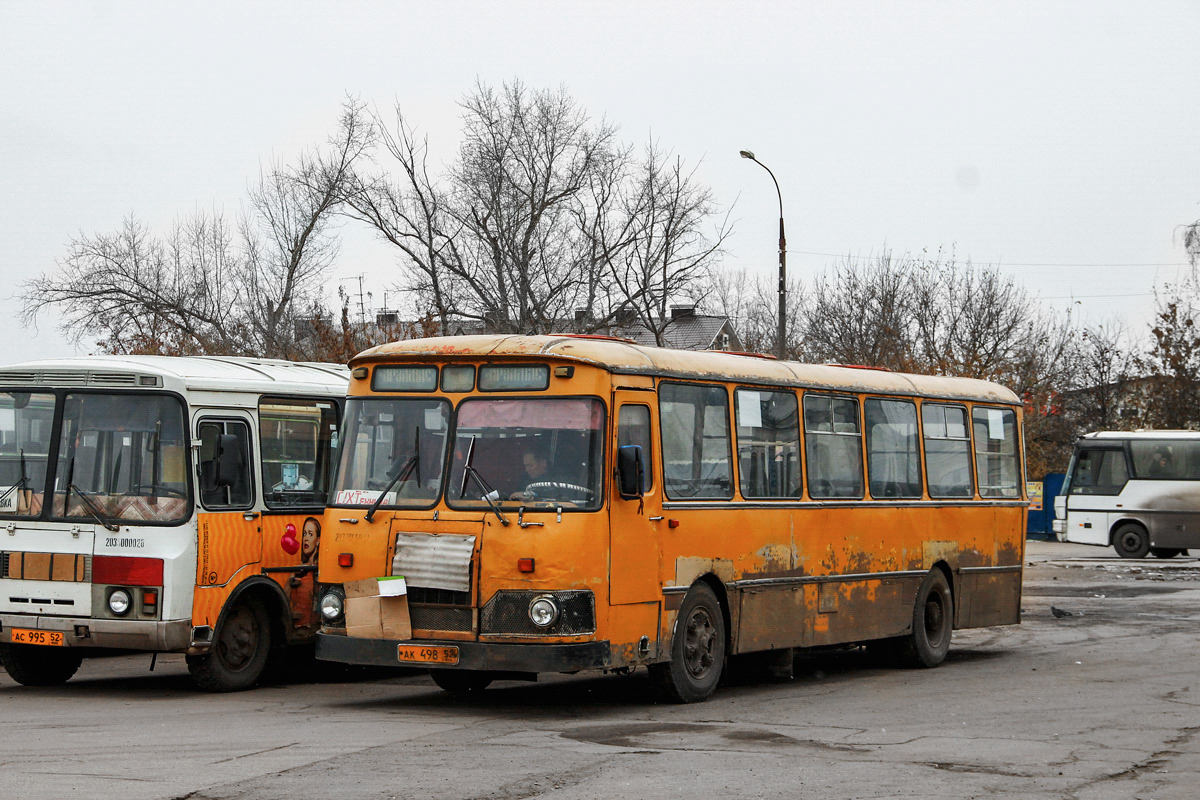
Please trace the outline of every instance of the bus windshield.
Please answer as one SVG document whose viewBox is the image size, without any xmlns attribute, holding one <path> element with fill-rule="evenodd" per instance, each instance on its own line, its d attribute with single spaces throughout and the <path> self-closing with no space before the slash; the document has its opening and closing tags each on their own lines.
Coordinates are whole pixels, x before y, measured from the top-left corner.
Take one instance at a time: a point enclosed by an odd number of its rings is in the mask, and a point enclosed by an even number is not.
<svg viewBox="0 0 1200 800">
<path fill-rule="evenodd" d="M 73 393 L 65 396 L 55 479 L 53 517 L 81 518 L 108 524 L 115 522 L 183 522 L 188 516 L 190 508 L 188 488 L 185 427 L 182 402 L 176 397 L 164 395 Z"/>
<path fill-rule="evenodd" d="M 0 515 L 37 516 L 41 513 L 41 501 L 44 488 L 55 401 L 54 394 L 23 392 L 0 392 Z"/>
<path fill-rule="evenodd" d="M 346 427 L 341 462 L 335 486 L 334 506 L 372 505 L 383 494 L 382 507 L 427 507 L 435 503 L 440 493 L 450 407 L 447 401 L 439 399 L 352 398 L 347 403 L 345 415 Z"/>
<path fill-rule="evenodd" d="M 458 408 L 454 453 L 447 498 L 453 508 L 486 506 L 489 500 L 500 505 L 553 508 L 561 505 L 590 510 L 600 508 L 603 459 L 604 406 L 599 400 L 583 398 L 466 400 Z M 471 473 L 464 476 L 468 453 L 471 458 Z"/>
</svg>

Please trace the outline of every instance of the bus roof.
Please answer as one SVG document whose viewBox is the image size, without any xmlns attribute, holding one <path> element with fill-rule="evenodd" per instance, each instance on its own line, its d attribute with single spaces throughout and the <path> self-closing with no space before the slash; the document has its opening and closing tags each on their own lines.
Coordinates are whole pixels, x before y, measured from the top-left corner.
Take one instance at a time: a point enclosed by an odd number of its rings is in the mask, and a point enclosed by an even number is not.
<svg viewBox="0 0 1200 800">
<path fill-rule="evenodd" d="M 537 336 L 509 335 L 439 337 L 397 341 L 366 350 L 351 360 L 351 366 L 385 360 L 540 358 L 587 363 L 615 373 L 827 389 L 840 391 L 912 395 L 1011 404 L 1019 404 L 1017 396 L 1010 390 L 998 384 L 977 379 L 931 376 L 843 366 L 807 364 L 718 351 L 688 351 L 637 345 L 627 341 L 559 335 Z"/>
<path fill-rule="evenodd" d="M 345 395 L 349 378 L 348 367 L 336 364 L 299 362 L 241 357 L 185 356 L 101 356 L 50 359 L 0 366 L 0 387 L 32 387 L 147 388 L 166 386 L 194 391 L 238 391 L 313 393 L 324 395 Z"/>
<path fill-rule="evenodd" d="M 1193 440 L 1200 439 L 1200 431 L 1178 430 L 1154 430 L 1123 431 L 1102 431 L 1081 435 L 1080 440 L 1094 441 L 1099 440 Z"/>
</svg>

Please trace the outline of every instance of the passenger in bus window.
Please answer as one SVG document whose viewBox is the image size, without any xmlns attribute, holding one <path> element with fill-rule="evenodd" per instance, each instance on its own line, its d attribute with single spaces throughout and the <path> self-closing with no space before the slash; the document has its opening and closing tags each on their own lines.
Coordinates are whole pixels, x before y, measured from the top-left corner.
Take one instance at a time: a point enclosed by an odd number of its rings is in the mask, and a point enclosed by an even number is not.
<svg viewBox="0 0 1200 800">
<path fill-rule="evenodd" d="M 1166 478 L 1171 477 L 1174 473 L 1174 469 L 1170 453 L 1162 448 L 1156 448 L 1148 469 L 1148 477 L 1153 478 Z"/>
</svg>

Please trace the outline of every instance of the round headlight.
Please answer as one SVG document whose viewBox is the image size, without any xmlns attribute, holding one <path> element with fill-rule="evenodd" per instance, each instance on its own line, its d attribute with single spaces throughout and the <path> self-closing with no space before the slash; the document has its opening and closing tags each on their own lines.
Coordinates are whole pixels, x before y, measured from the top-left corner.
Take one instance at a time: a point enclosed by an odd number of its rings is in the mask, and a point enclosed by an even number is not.
<svg viewBox="0 0 1200 800">
<path fill-rule="evenodd" d="M 551 596 L 539 596 L 532 601 L 529 607 L 529 617 L 534 624 L 540 627 L 548 627 L 557 622 L 560 612 L 556 603 Z"/>
<path fill-rule="evenodd" d="M 125 590 L 121 589 L 117 589 L 110 594 L 108 600 L 109 609 L 115 614 L 121 616 L 125 615 L 128 611 L 131 605 L 131 598 L 129 593 Z"/>
<path fill-rule="evenodd" d="M 343 599 L 337 592 L 328 592 L 322 596 L 319 606 L 322 617 L 326 622 L 331 622 L 335 621 L 341 617 L 343 613 Z"/>
</svg>

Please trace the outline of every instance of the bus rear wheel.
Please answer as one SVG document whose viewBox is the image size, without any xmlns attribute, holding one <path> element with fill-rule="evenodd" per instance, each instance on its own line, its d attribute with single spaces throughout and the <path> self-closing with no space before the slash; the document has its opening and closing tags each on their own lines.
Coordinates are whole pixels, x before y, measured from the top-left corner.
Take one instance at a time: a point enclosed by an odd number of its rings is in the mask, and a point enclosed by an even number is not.
<svg viewBox="0 0 1200 800">
<path fill-rule="evenodd" d="M 1113 534 L 1113 546 L 1119 556 L 1123 558 L 1139 559 L 1145 557 L 1150 551 L 1150 544 L 1148 534 L 1144 527 L 1136 523 L 1127 523 L 1118 527 Z"/>
<path fill-rule="evenodd" d="M 1170 548 L 1150 547 L 1150 553 L 1157 558 L 1166 559 L 1173 558 L 1184 552 L 1184 550 L 1179 548 Z"/>
<path fill-rule="evenodd" d="M 925 577 L 919 589 L 915 600 L 911 633 L 899 640 L 895 650 L 899 660 L 903 665 L 916 668 L 936 667 L 944 660 L 950 648 L 953 625 L 953 600 L 949 584 L 944 573 L 935 567 Z"/>
<path fill-rule="evenodd" d="M 486 671 L 468 670 L 430 669 L 430 674 L 435 684 L 445 691 L 455 694 L 466 694 L 480 692 L 487 688 L 493 681 L 492 673 Z"/>
<path fill-rule="evenodd" d="M 63 684 L 75 674 L 82 662 L 82 655 L 68 648 L 35 645 L 9 644 L 0 644 L 0 662 L 13 680 L 23 685 L 32 686 L 51 686 Z"/>
<path fill-rule="evenodd" d="M 214 692 L 231 692 L 250 688 L 258 682 L 267 663 L 271 641 L 269 620 L 265 611 L 259 603 L 251 601 L 240 601 L 229 610 L 216 633 L 211 650 L 208 654 L 187 656 L 187 665 L 195 683 L 203 690 Z"/>
<path fill-rule="evenodd" d="M 679 611 L 672 640 L 670 662 L 650 665 L 651 678 L 660 694 L 672 702 L 689 703 L 704 701 L 714 692 L 720 680 L 725 661 L 726 641 L 724 618 L 720 603 L 712 589 L 704 583 L 697 583 L 689 590 Z"/>
</svg>

